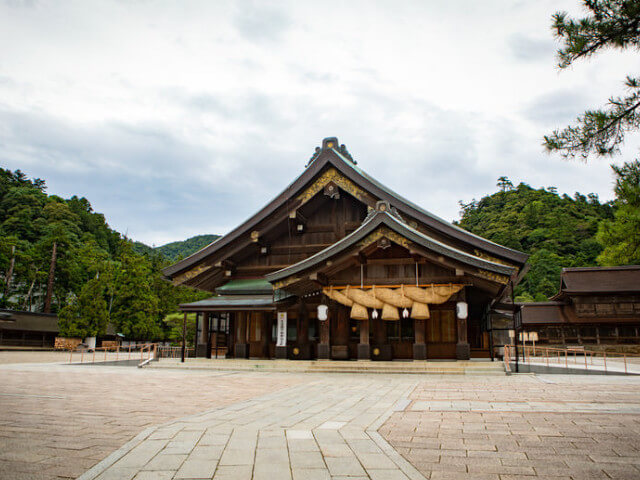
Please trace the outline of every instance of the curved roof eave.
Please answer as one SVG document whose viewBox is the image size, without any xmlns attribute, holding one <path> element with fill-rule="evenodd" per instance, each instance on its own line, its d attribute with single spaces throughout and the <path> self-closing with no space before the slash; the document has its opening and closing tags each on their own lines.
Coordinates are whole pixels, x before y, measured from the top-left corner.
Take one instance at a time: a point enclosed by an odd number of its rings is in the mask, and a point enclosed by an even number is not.
<svg viewBox="0 0 640 480">
<path fill-rule="evenodd" d="M 489 261 L 454 248 L 429 237 L 399 220 L 387 212 L 378 211 L 375 215 L 366 221 L 356 230 L 339 241 L 302 261 L 275 272 L 265 275 L 266 279 L 271 282 L 277 281 L 310 268 L 319 262 L 326 260 L 340 253 L 375 230 L 380 226 L 384 225 L 411 240 L 431 250 L 454 259 L 486 270 L 505 275 L 512 275 L 516 270 L 515 268 Z"/>
<path fill-rule="evenodd" d="M 341 159 L 343 163 L 349 167 L 371 184 L 378 189 L 391 197 L 383 199 L 390 201 L 394 199 L 399 200 L 399 204 L 391 204 L 401 211 L 422 220 L 431 225 L 435 223 L 449 231 L 443 232 L 461 240 L 469 242 L 469 238 L 474 238 L 477 248 L 481 248 L 514 261 L 521 264 L 525 263 L 529 256 L 528 254 L 503 246 L 479 236 L 461 228 L 437 216 L 398 194 L 375 179 L 354 164 L 343 157 L 339 152 L 334 149 L 334 153 Z"/>
<path fill-rule="evenodd" d="M 233 230 L 205 247 L 182 260 L 164 269 L 163 274 L 168 277 L 188 268 L 199 261 L 227 245 L 243 234 L 254 228 L 256 224 L 265 219 L 271 212 L 280 207 L 317 174 L 325 165 L 330 164 L 346 175 L 352 180 L 381 199 L 389 201 L 392 205 L 402 212 L 412 216 L 454 238 L 471 244 L 477 247 L 520 264 L 524 264 L 529 255 L 500 245 L 485 239 L 454 225 L 439 217 L 425 210 L 396 193 L 367 174 L 336 150 L 332 148 L 325 150 L 297 177 L 279 194 L 260 210 Z"/>
</svg>

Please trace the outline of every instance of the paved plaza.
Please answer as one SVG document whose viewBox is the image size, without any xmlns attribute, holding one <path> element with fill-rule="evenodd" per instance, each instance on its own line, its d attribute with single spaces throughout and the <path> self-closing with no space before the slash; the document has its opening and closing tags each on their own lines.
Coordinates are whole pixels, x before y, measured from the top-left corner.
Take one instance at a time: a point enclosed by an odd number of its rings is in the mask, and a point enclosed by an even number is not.
<svg viewBox="0 0 640 480">
<path fill-rule="evenodd" d="M 483 479 L 502 480 L 529 479 L 640 478 L 640 379 L 636 377 L 586 376 L 479 376 L 186 371 L 143 369 L 125 367 L 7 364 L 0 367 L 0 478 L 13 479 L 159 479 L 350 479 Z"/>
</svg>

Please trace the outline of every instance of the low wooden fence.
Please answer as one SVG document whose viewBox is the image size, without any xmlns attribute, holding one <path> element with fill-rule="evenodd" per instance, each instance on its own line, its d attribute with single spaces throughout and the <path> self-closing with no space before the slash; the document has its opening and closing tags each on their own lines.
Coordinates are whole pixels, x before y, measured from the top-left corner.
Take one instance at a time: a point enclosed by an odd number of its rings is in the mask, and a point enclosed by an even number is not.
<svg viewBox="0 0 640 480">
<path fill-rule="evenodd" d="M 159 346 L 157 350 L 157 358 L 182 358 L 182 346 Z M 185 358 L 191 358 L 195 357 L 195 348 L 185 348 Z"/>
<path fill-rule="evenodd" d="M 157 353 L 158 345 L 154 343 L 147 344 L 129 345 L 125 347 L 118 345 L 114 346 L 98 347 L 93 349 L 85 348 L 70 351 L 69 363 L 81 364 L 86 363 L 101 363 L 115 361 L 139 360 L 141 362 L 157 358 Z"/>
<path fill-rule="evenodd" d="M 617 353 L 589 350 L 581 346 L 577 347 L 557 348 L 528 345 L 518 345 L 518 362 L 524 364 L 554 366 L 561 366 L 567 368 L 577 368 L 587 370 L 597 370 L 606 372 L 628 373 L 640 373 L 640 354 Z M 514 345 L 504 345 L 504 363 L 506 372 L 511 372 L 511 364 L 516 361 L 515 354 L 516 350 Z"/>
</svg>

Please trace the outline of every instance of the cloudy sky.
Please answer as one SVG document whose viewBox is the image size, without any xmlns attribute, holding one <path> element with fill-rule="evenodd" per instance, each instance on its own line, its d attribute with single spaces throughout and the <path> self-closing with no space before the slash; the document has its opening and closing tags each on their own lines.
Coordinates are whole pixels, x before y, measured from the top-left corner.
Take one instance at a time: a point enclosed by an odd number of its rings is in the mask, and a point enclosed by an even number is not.
<svg viewBox="0 0 640 480">
<path fill-rule="evenodd" d="M 338 136 L 366 171 L 401 194 L 448 220 L 458 219 L 459 203 L 493 192 L 499 175 L 538 187 L 557 186 L 561 193 L 594 192 L 610 200 L 612 180 L 608 160 L 594 160 L 587 164 L 544 154 L 541 136 L 558 126 L 567 125 L 582 109 L 603 105 L 611 94 L 621 93 L 624 75 L 638 70 L 639 58 L 612 51 L 560 73 L 556 68 L 555 45 L 550 29 L 551 16 L 557 9 L 580 15 L 578 0 L 388 1 L 232 1 L 0 0 L 0 165 L 46 179 L 50 194 L 86 196 L 112 227 L 138 240 L 157 245 L 203 233 L 225 233 L 255 212 L 298 175 L 323 137 Z M 617 162 L 637 156 L 639 141 L 629 138 Z"/>
</svg>

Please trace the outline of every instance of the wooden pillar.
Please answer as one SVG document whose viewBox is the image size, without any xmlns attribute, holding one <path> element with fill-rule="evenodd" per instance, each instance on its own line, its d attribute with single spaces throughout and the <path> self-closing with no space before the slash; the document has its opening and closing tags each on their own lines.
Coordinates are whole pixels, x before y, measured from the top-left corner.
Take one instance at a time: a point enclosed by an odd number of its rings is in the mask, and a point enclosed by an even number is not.
<svg viewBox="0 0 640 480">
<path fill-rule="evenodd" d="M 357 351 L 358 356 L 358 360 L 370 360 L 370 355 L 369 332 L 369 319 L 365 320 L 361 320 L 359 325 L 360 329 L 360 340 Z"/>
<path fill-rule="evenodd" d="M 470 346 L 468 342 L 468 336 L 467 321 L 469 314 L 469 308 L 467 304 L 467 313 L 465 317 L 461 319 L 456 308 L 457 330 L 457 336 L 458 338 L 456 346 L 456 359 L 461 360 L 466 360 L 470 359 Z M 464 289 L 459 293 L 458 301 L 465 302 L 466 300 L 465 290 Z"/>
<path fill-rule="evenodd" d="M 236 327 L 235 332 L 236 340 L 234 350 L 234 354 L 235 358 L 247 358 L 248 356 L 247 333 L 247 312 L 235 312 L 236 323 Z"/>
<path fill-rule="evenodd" d="M 187 316 L 187 312 L 184 313 L 183 322 L 182 342 L 181 357 L 181 362 L 185 363 L 186 349 L 186 330 Z"/>
<path fill-rule="evenodd" d="M 213 331 L 212 325 L 214 321 L 213 314 L 209 313 L 205 313 L 205 325 L 207 326 L 206 331 L 206 358 L 211 359 L 212 355 L 212 329 Z"/>
<path fill-rule="evenodd" d="M 197 357 L 198 355 L 199 331 L 199 324 L 200 314 L 198 311 L 195 315 L 195 323 L 194 344 L 194 356 Z"/>
<path fill-rule="evenodd" d="M 339 306 L 337 310 L 336 320 L 335 318 L 332 325 L 332 337 L 333 339 L 331 347 L 331 358 L 338 360 L 345 360 L 349 359 L 348 345 L 350 332 L 349 329 L 350 320 L 348 308 Z"/>
<path fill-rule="evenodd" d="M 317 349 L 317 353 L 318 359 L 330 359 L 330 353 L 331 349 L 330 344 L 330 335 L 331 323 L 333 319 L 337 314 L 337 310 L 334 306 L 334 308 L 329 309 L 327 319 L 323 321 L 318 320 L 319 332 L 319 341 Z"/>
<path fill-rule="evenodd" d="M 426 360 L 427 356 L 427 349 L 425 341 L 425 319 L 414 319 L 414 334 L 413 357 L 416 360 Z"/>
<path fill-rule="evenodd" d="M 306 360 L 311 358 L 311 351 L 309 341 L 309 313 L 307 304 L 303 301 L 301 301 L 299 311 L 297 326 L 297 355 L 295 354 L 296 350 L 293 350 L 293 358 L 302 359 Z"/>
</svg>

